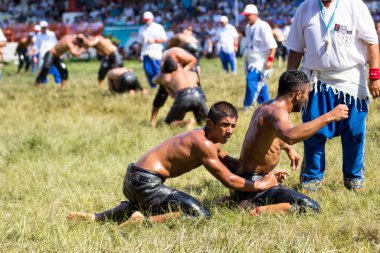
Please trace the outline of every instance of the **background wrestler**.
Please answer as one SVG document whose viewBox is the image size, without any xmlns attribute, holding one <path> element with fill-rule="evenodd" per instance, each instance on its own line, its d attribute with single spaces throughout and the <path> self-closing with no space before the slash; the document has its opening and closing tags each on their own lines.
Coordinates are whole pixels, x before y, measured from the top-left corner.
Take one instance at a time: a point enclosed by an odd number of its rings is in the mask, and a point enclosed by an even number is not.
<svg viewBox="0 0 380 253">
<path fill-rule="evenodd" d="M 127 92 L 131 95 L 134 96 L 136 91 L 141 91 L 141 92 L 144 96 L 147 92 L 141 85 L 141 84 L 132 69 L 129 69 L 122 67 L 118 68 L 115 68 L 109 71 L 107 75 L 108 79 L 108 84 L 109 90 L 115 92 L 120 93 Z"/>
<path fill-rule="evenodd" d="M 82 39 L 80 38 L 81 36 L 75 34 L 73 35 L 66 35 L 61 38 L 58 42 L 51 50 L 46 53 L 43 59 L 43 65 L 39 74 L 37 77 L 35 84 L 36 88 L 46 78 L 52 65 L 54 65 L 60 73 L 62 81 L 60 87 L 65 88 L 68 77 L 68 71 L 66 66 L 59 57 L 67 51 L 68 51 L 76 57 L 83 53 L 86 49 Z"/>
<path fill-rule="evenodd" d="M 130 202 L 123 202 L 120 206 L 100 214 L 90 214 L 78 212 L 71 212 L 68 216 L 68 220 L 77 220 L 98 221 L 108 219 L 120 221 L 132 214 L 131 218 L 121 225 L 126 225 L 133 221 L 141 222 L 144 217 L 140 212 L 133 212 L 137 209 L 149 210 L 153 213 L 161 212 L 165 213 L 149 217 L 148 221 L 158 223 L 182 216 L 182 213 L 188 216 L 210 218 L 210 211 L 197 200 L 188 194 L 163 185 L 164 181 L 168 178 L 177 177 L 202 165 L 226 187 L 235 189 L 243 192 L 248 191 L 261 191 L 277 185 L 276 174 L 267 174 L 263 179 L 254 182 L 235 175 L 230 172 L 231 167 L 236 167 L 237 160 L 227 155 L 221 148 L 221 144 L 226 143 L 233 133 L 236 125 L 238 115 L 236 109 L 229 103 L 223 101 L 215 104 L 210 109 L 205 127 L 171 137 L 148 152 L 138 161 L 128 167 L 124 181 L 123 192 Z M 167 213 L 167 211 L 179 206 L 179 211 Z M 286 172 L 283 170 L 279 170 L 277 174 Z"/>
<path fill-rule="evenodd" d="M 252 180 L 259 180 L 264 176 L 272 172 L 278 163 L 280 159 L 281 150 L 285 150 L 291 162 L 291 166 L 294 170 L 298 168 L 300 164 L 300 157 L 297 153 L 290 145 L 300 142 L 308 138 L 314 134 L 321 128 L 332 122 L 339 121 L 348 118 L 348 110 L 347 106 L 342 104 L 337 106 L 329 112 L 307 123 L 302 124 L 293 127 L 290 122 L 290 113 L 295 112 L 300 112 L 302 107 L 307 103 L 309 90 L 309 82 L 307 77 L 303 72 L 297 71 L 287 71 L 282 74 L 279 81 L 278 93 L 275 99 L 266 102 L 257 108 L 253 115 L 243 144 L 238 167 L 236 174 Z M 238 191 L 231 193 L 231 197 L 238 202 L 243 201 L 240 206 L 249 207 L 251 203 L 258 207 L 250 211 L 251 216 L 263 212 L 304 212 L 307 208 L 319 213 L 319 207 L 318 203 L 307 196 L 298 192 L 282 186 L 275 186 L 260 192 L 250 193 L 246 193 Z M 286 178 L 286 174 L 279 174 L 278 181 L 283 182 Z"/>
<path fill-rule="evenodd" d="M 174 98 L 174 102 L 165 120 L 166 123 L 172 126 L 184 125 L 188 124 L 191 128 L 194 120 L 187 121 L 183 120 L 187 112 L 192 111 L 198 124 L 200 124 L 206 119 L 207 111 L 206 99 L 202 89 L 198 84 L 199 78 L 195 72 L 184 69 L 171 57 L 168 57 L 163 60 L 162 72 L 153 79 L 154 83 L 159 85 L 164 86 L 169 95 Z M 152 120 L 156 121 L 156 117 Z"/>
<path fill-rule="evenodd" d="M 25 71 L 26 73 L 29 69 L 31 60 L 30 57 L 30 56 L 28 53 L 28 47 L 34 43 L 33 41 L 34 33 L 32 32 L 28 34 L 28 36 L 21 39 L 20 40 L 16 48 L 16 50 L 15 54 L 17 54 L 19 60 L 18 71 L 17 69 L 17 73 L 18 75 L 23 68 L 25 63 Z"/>
<path fill-rule="evenodd" d="M 82 38 L 86 46 L 95 48 L 97 52 L 103 57 L 101 63 L 98 73 L 98 81 L 99 87 L 103 86 L 103 82 L 109 70 L 119 67 L 123 67 L 124 63 L 122 57 L 118 52 L 117 47 L 109 39 L 102 36 L 98 36 L 92 37 L 87 38 L 86 36 L 82 35 L 81 39 Z"/>
<path fill-rule="evenodd" d="M 166 50 L 161 61 L 160 71 L 160 75 L 171 72 L 177 69 L 187 71 L 193 71 L 197 61 L 194 56 L 183 49 L 178 47 L 173 47 L 173 48 Z M 166 101 L 169 94 L 165 86 L 161 85 L 158 90 L 154 99 L 150 123 L 155 128 L 157 121 L 157 117 L 159 109 L 164 105 Z M 191 84 L 199 86 L 199 75 L 197 75 L 197 81 Z M 169 62 L 165 65 L 166 68 L 164 70 L 164 62 Z M 170 58 L 170 62 L 166 61 Z M 195 76 L 194 74 L 190 76 Z M 172 64 L 171 66 L 168 63 Z"/>
</svg>

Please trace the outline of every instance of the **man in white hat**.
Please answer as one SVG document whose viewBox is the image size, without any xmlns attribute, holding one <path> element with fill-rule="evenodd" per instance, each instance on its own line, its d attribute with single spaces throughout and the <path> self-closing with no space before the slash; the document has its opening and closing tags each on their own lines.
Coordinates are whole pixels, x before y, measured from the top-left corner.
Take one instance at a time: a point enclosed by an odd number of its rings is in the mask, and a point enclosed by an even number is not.
<svg viewBox="0 0 380 253">
<path fill-rule="evenodd" d="M 3 53 L 2 48 L 4 48 L 6 46 L 7 42 L 7 41 L 6 37 L 5 37 L 3 32 L 1 28 L 0 29 L 0 61 L 4 60 L 3 59 Z M 1 80 L 1 75 L 2 75 L 1 71 L 1 67 L 2 67 L 0 64 L 0 78 Z"/>
<path fill-rule="evenodd" d="M 264 79 L 272 68 L 273 61 L 277 45 L 272 33 L 270 25 L 258 17 L 258 10 L 256 6 L 252 4 L 248 4 L 242 13 L 245 17 L 247 23 L 245 32 L 245 36 L 247 40 L 247 46 L 245 50 L 243 58 L 244 60 L 246 75 L 246 92 L 244 102 L 244 108 L 248 109 L 255 100 L 260 104 L 269 99 L 269 94 L 267 85 Z"/>
<path fill-rule="evenodd" d="M 343 173 L 344 186 L 350 190 L 357 192 L 363 191 L 364 181 L 366 121 L 368 113 L 370 94 L 375 99 L 380 97 L 380 72 L 378 39 L 373 20 L 367 6 L 362 1 L 352 0 L 306 0 L 298 7 L 285 45 L 290 51 L 288 59 L 288 70 L 298 69 L 302 61 L 302 70 L 309 77 L 311 86 L 308 103 L 302 115 L 303 122 L 309 122 L 323 114 L 337 104 L 346 104 L 349 108 L 349 118 L 339 122 L 333 122 L 321 129 L 313 136 L 304 141 L 304 160 L 300 177 L 301 185 L 305 190 L 316 191 L 321 188 L 326 167 L 325 160 L 325 146 L 327 139 L 331 139 L 337 136 L 341 136 L 343 159 L 342 169 Z"/>
<path fill-rule="evenodd" d="M 145 23 L 145 25 L 139 29 L 138 36 L 138 42 L 140 43 L 138 51 L 140 52 L 140 56 L 143 62 L 144 70 L 150 86 L 153 88 L 156 87 L 152 80 L 155 75 L 159 74 L 160 70 L 160 61 L 162 57 L 163 43 L 166 43 L 167 39 L 166 33 L 162 25 L 154 22 L 154 17 L 152 13 L 146 10 L 143 15 L 143 20 Z"/>
<path fill-rule="evenodd" d="M 57 41 L 57 39 L 55 33 L 49 30 L 48 27 L 48 22 L 46 21 L 41 21 L 40 24 L 41 32 L 40 32 L 36 35 L 36 39 L 34 44 L 33 47 L 33 56 L 34 54 L 33 60 L 36 64 L 38 60 L 38 59 L 36 55 L 39 54 L 40 58 L 41 58 L 56 45 Z M 41 67 L 42 63 L 41 59 L 38 64 L 39 67 Z"/>
<path fill-rule="evenodd" d="M 221 27 L 217 30 L 216 34 L 217 42 L 218 53 L 224 69 L 228 74 L 229 70 L 229 64 L 232 73 L 236 75 L 236 53 L 238 49 L 238 34 L 236 28 L 232 25 L 228 23 L 229 21 L 227 16 L 221 16 L 220 21 Z"/>
</svg>

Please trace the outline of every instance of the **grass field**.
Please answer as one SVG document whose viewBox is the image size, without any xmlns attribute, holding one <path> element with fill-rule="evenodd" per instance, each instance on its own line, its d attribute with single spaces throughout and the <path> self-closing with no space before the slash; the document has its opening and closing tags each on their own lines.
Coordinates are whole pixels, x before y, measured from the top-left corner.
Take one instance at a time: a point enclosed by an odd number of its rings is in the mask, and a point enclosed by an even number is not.
<svg viewBox="0 0 380 253">
<path fill-rule="evenodd" d="M 65 217 L 69 211 L 99 212 L 114 206 L 124 199 L 122 192 L 122 183 L 127 164 L 135 161 L 148 150 L 165 139 L 185 129 L 170 129 L 162 122 L 173 100 L 168 101 L 159 114 L 159 124 L 154 130 L 148 123 L 154 91 L 150 90 L 147 96 L 138 95 L 134 97 L 114 95 L 97 87 L 98 62 L 67 63 L 70 73 L 68 89 L 57 92 L 57 86 L 50 80 L 47 86 L 36 89 L 32 86 L 35 77 L 31 74 L 15 77 L 16 67 L 12 65 L 4 66 L 0 88 L 0 252 L 380 252 L 380 181 L 378 153 L 380 149 L 380 104 L 378 100 L 371 104 L 367 125 L 366 156 L 366 192 L 358 195 L 345 189 L 342 182 L 340 139 L 335 139 L 327 143 L 327 172 L 322 191 L 310 195 L 320 203 L 323 210 L 322 214 L 290 215 L 268 215 L 252 218 L 236 210 L 211 205 L 213 218 L 209 221 L 177 221 L 152 226 L 136 225 L 121 230 L 114 222 L 99 223 L 67 222 Z M 240 64 L 239 75 L 233 76 L 222 73 L 219 60 L 201 61 L 203 70 L 202 85 L 208 99 L 208 105 L 220 100 L 227 100 L 241 108 L 243 103 L 245 82 Z M 202 167 L 178 178 L 167 180 L 167 184 L 191 194 L 206 204 L 229 191 Z M 240 111 L 236 133 L 223 148 L 231 155 L 238 156 L 252 112 Z M 138 62 L 126 62 L 126 66 L 134 68 L 142 82 L 148 87 L 141 66 Z M 270 79 L 271 96 L 275 95 L 278 78 L 282 71 L 277 69 Z M 299 173 L 294 171 L 285 185 L 292 187 L 297 186 Z M 289 163 L 284 153 L 279 168 L 289 168 Z M 300 123 L 300 115 L 293 115 L 293 123 Z M 302 143 L 295 148 L 302 154 Z"/>
</svg>

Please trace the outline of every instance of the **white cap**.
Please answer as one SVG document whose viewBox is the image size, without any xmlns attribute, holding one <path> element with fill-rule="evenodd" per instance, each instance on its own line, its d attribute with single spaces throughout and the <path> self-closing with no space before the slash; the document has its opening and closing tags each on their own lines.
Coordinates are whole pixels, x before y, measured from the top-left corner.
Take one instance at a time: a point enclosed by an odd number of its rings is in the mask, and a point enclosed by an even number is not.
<svg viewBox="0 0 380 253">
<path fill-rule="evenodd" d="M 44 28 L 48 27 L 48 22 L 44 20 L 39 22 L 41 23 L 40 24 L 41 28 L 43 28 L 46 27 Z"/>
<path fill-rule="evenodd" d="M 229 20 L 227 16 L 221 16 L 220 18 L 220 22 L 227 23 L 229 22 Z"/>
<path fill-rule="evenodd" d="M 41 31 L 41 26 L 38 24 L 34 26 L 34 30 L 37 32 Z"/>
<path fill-rule="evenodd" d="M 258 14 L 258 10 L 256 6 L 252 4 L 249 4 L 245 6 L 244 11 L 240 14 L 245 15 Z"/>
<path fill-rule="evenodd" d="M 154 18 L 153 14 L 151 13 L 153 12 L 147 11 L 143 13 L 143 20 L 150 20 Z"/>
</svg>

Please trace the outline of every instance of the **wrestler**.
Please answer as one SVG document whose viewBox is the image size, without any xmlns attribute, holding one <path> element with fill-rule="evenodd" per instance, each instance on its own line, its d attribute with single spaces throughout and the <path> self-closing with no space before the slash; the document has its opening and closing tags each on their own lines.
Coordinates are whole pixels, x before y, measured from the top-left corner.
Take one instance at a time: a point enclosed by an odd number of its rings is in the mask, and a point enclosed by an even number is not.
<svg viewBox="0 0 380 253">
<path fill-rule="evenodd" d="M 236 174 L 253 181 L 260 180 L 274 169 L 280 160 L 280 156 L 282 149 L 286 152 L 291 161 L 291 165 L 292 169 L 297 169 L 300 165 L 300 157 L 297 153 L 290 145 L 303 141 L 316 133 L 317 131 L 331 122 L 336 122 L 348 118 L 348 107 L 342 104 L 338 105 L 331 111 L 307 123 L 302 124 L 293 127 L 289 120 L 291 112 L 300 112 L 303 107 L 308 101 L 309 87 L 309 80 L 303 72 L 297 71 L 287 71 L 282 74 L 279 81 L 278 93 L 275 99 L 264 103 L 256 109 L 251 119 L 242 148 L 238 168 Z M 240 202 L 242 207 L 248 207 L 251 215 L 256 215 L 262 212 L 303 212 L 308 209 L 319 212 L 320 208 L 317 202 L 305 195 L 283 186 L 275 186 L 266 190 L 258 192 L 250 193 L 239 191 L 231 192 L 231 196 L 235 201 Z M 286 175 L 278 174 L 278 181 L 281 182 L 285 181 Z M 257 208 L 252 209 L 251 203 Z"/>
<path fill-rule="evenodd" d="M 153 223 L 159 223 L 182 216 L 210 218 L 209 209 L 201 204 L 198 200 L 188 194 L 164 185 L 164 181 L 169 178 L 177 177 L 202 165 L 226 187 L 233 188 L 242 192 L 251 191 L 261 191 L 277 185 L 276 175 L 287 172 L 283 170 L 275 171 L 254 182 L 232 174 L 229 170 L 236 165 L 237 159 L 230 157 L 221 148 L 221 144 L 226 143 L 233 133 L 236 125 L 238 115 L 234 106 L 223 101 L 213 105 L 209 111 L 206 124 L 204 128 L 194 130 L 171 137 L 148 152 L 138 161 L 129 165 L 124 179 L 123 192 L 129 202 L 124 202 L 114 209 L 98 214 L 92 214 L 77 212 L 70 212 L 67 219 L 74 220 L 101 221 L 107 219 L 112 219 L 120 222 L 132 214 L 129 220 L 121 225 L 127 225 L 131 222 L 143 222 L 144 216 L 135 210 L 148 211 L 155 214 L 146 220 Z M 167 212 L 171 210 L 175 212 Z"/>
<path fill-rule="evenodd" d="M 175 99 L 174 103 L 171 108 L 165 120 L 166 123 L 173 126 L 180 125 L 184 125 L 189 123 L 193 123 L 193 121 L 188 122 L 183 120 L 186 113 L 192 110 L 198 124 L 200 124 L 206 119 L 207 111 L 206 99 L 201 87 L 198 84 L 199 78 L 197 74 L 182 67 L 174 57 L 170 56 L 170 52 L 176 50 L 181 51 L 181 50 L 189 56 L 192 56 L 179 48 L 173 48 L 167 51 L 168 55 L 164 56 L 162 63 L 162 68 L 161 73 L 154 78 L 153 83 L 164 86 L 169 95 Z M 157 118 L 153 118 L 153 122 L 155 122 Z"/>
<path fill-rule="evenodd" d="M 25 71 L 26 73 L 29 69 L 31 60 L 29 55 L 28 52 L 28 47 L 34 43 L 33 41 L 33 37 L 35 36 L 33 32 L 30 32 L 27 37 L 21 38 L 16 48 L 16 53 L 19 59 L 19 63 L 17 73 L 18 75 L 23 68 L 25 63 Z"/>
<path fill-rule="evenodd" d="M 119 53 L 116 46 L 109 39 L 102 36 L 88 37 L 81 35 L 81 39 L 82 38 L 86 46 L 95 48 L 97 52 L 103 57 L 101 63 L 100 68 L 98 72 L 98 81 L 99 87 L 103 86 L 103 82 L 109 70 L 119 67 L 123 67 L 124 63 L 122 57 Z"/>
<path fill-rule="evenodd" d="M 52 65 L 54 65 L 60 73 L 62 81 L 60 87 L 65 89 L 68 76 L 68 71 L 65 65 L 59 57 L 67 51 L 68 51 L 76 57 L 83 53 L 86 49 L 82 39 L 81 39 L 79 35 L 73 34 L 71 35 L 67 35 L 63 36 L 53 48 L 44 55 L 42 68 L 36 80 L 35 85 L 36 87 L 40 85 L 46 77 Z"/>
<path fill-rule="evenodd" d="M 166 50 L 161 61 L 160 72 L 159 76 L 166 72 L 173 71 L 177 68 L 186 71 L 195 71 L 194 69 L 196 65 L 197 61 L 195 57 L 183 49 L 178 47 L 173 47 L 173 48 Z M 151 126 L 155 127 L 157 122 L 156 121 L 159 109 L 164 105 L 169 95 L 164 85 L 161 85 L 158 90 L 153 101 L 153 105 L 150 122 Z M 169 59 L 172 64 L 171 69 L 164 69 L 164 63 Z M 197 86 L 200 86 L 199 81 L 199 76 L 197 73 L 197 80 L 196 82 Z M 166 68 L 171 67 L 168 65 L 166 65 Z"/>
<path fill-rule="evenodd" d="M 141 92 L 144 96 L 147 92 L 141 85 L 136 75 L 133 71 L 133 70 L 122 67 L 118 67 L 120 68 L 115 68 L 109 71 L 107 75 L 108 79 L 108 86 L 110 91 L 113 92 L 120 93 L 127 92 L 131 95 L 134 96 L 136 91 L 141 91 Z"/>
</svg>

